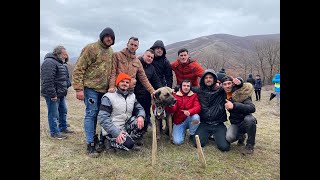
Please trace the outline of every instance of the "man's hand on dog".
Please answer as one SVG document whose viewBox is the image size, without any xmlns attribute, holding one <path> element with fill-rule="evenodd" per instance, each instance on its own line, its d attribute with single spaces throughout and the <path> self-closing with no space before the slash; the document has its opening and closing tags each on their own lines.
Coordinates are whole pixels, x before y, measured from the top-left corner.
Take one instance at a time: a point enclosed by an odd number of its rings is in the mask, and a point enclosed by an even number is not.
<svg viewBox="0 0 320 180">
<path fill-rule="evenodd" d="M 116 139 L 116 142 L 120 144 L 123 144 L 125 141 L 125 132 L 123 131 L 122 130 Z"/>
<path fill-rule="evenodd" d="M 184 112 L 184 115 L 189 116 L 190 116 L 190 112 L 187 110 L 180 110 Z"/>
<path fill-rule="evenodd" d="M 138 129 L 142 129 L 144 126 L 144 118 L 140 116 L 137 118 L 137 125 Z"/>
</svg>

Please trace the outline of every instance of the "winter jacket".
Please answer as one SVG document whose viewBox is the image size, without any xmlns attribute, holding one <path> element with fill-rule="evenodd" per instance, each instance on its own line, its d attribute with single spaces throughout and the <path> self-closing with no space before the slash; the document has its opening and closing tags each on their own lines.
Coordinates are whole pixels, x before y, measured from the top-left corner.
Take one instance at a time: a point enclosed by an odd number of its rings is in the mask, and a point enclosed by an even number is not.
<svg viewBox="0 0 320 180">
<path fill-rule="evenodd" d="M 49 98 L 59 97 L 57 98 L 63 97 L 67 95 L 68 87 L 68 71 L 62 60 L 61 60 L 56 56 L 51 53 L 47 53 L 45 57 L 43 62 L 41 66 L 41 73 L 40 71 L 41 79 L 41 95 L 44 97 L 51 97 Z"/>
<path fill-rule="evenodd" d="M 257 89 L 261 89 L 262 87 L 262 83 L 261 79 L 255 79 L 255 81 L 254 88 Z"/>
<path fill-rule="evenodd" d="M 194 115 L 195 114 L 199 114 L 201 110 L 201 106 L 198 97 L 198 95 L 192 91 L 188 91 L 190 92 L 187 94 L 185 94 L 179 90 L 177 93 L 174 93 L 174 97 L 175 97 L 177 101 L 174 106 L 170 106 L 166 107 L 166 111 L 167 110 L 171 113 L 173 113 L 173 123 L 177 125 L 182 123 L 187 117 L 182 110 L 186 110 L 190 112 L 190 116 Z"/>
<path fill-rule="evenodd" d="M 272 81 L 275 85 L 274 86 L 274 91 L 276 92 L 280 92 L 280 74 L 275 74 L 272 80 Z"/>
<path fill-rule="evenodd" d="M 107 92 L 108 88 L 109 81 L 112 68 L 112 57 L 113 51 L 111 47 L 107 48 L 99 39 L 97 42 L 89 44 L 83 48 L 81 53 L 76 63 L 73 71 L 72 80 L 72 84 L 73 88 L 77 91 L 83 90 L 85 86 L 86 87 L 91 88 L 98 92 Z"/>
<path fill-rule="evenodd" d="M 126 94 L 117 89 L 115 93 L 107 93 L 102 96 L 100 108 L 98 115 L 98 120 L 101 126 L 107 133 L 112 135 L 112 137 L 118 137 L 122 129 L 124 132 L 125 130 L 124 124 L 130 119 L 133 114 L 137 117 L 141 116 L 141 117 L 145 118 L 145 112 L 143 108 L 136 99 L 134 93 L 130 93 Z M 106 133 L 103 134 L 106 135 Z"/>
<path fill-rule="evenodd" d="M 232 110 L 228 110 L 230 114 L 229 119 L 232 125 L 233 124 L 238 124 L 242 122 L 244 120 L 245 116 L 250 115 L 250 114 L 255 112 L 256 111 L 255 106 L 252 101 L 251 98 L 252 94 L 254 90 L 252 84 L 248 83 L 243 83 L 243 86 L 233 92 L 232 91 L 232 96 L 229 100 L 233 103 L 233 107 L 234 106 Z"/>
<path fill-rule="evenodd" d="M 151 84 L 150 83 L 145 73 L 142 65 L 139 59 L 134 55 L 129 53 L 129 52 L 128 48 L 125 48 L 119 52 L 115 52 L 113 55 L 113 67 L 110 80 L 109 86 L 110 88 L 114 88 L 115 87 L 115 83 L 117 76 L 120 72 L 128 74 L 132 78 L 131 81 L 136 81 L 138 78 L 141 83 L 147 90 L 150 94 L 155 91 Z"/>
<path fill-rule="evenodd" d="M 199 87 L 198 77 L 199 78 L 200 78 L 204 72 L 204 70 L 196 60 L 194 59 L 189 58 L 187 61 L 187 63 L 181 63 L 178 59 L 171 63 L 172 70 L 174 71 L 176 76 L 178 86 L 179 85 L 180 85 L 184 79 L 188 79 L 191 81 L 192 85 L 192 86 Z"/>
<path fill-rule="evenodd" d="M 166 50 L 164 45 L 162 41 L 161 40 L 157 40 L 150 49 L 155 50 L 156 47 L 161 47 L 163 50 L 164 51 L 162 56 L 161 57 L 157 57 L 155 56 L 153 61 L 152 64 L 155 67 L 156 71 L 157 74 L 161 82 L 163 88 L 163 86 L 166 86 L 172 88 L 173 78 L 173 74 L 171 68 L 170 62 L 169 61 L 166 57 Z"/>
<path fill-rule="evenodd" d="M 153 65 L 152 64 L 148 64 L 144 62 L 143 57 L 140 57 L 139 59 L 142 65 L 146 75 L 149 81 L 155 90 L 161 87 L 161 83 L 159 78 L 156 73 L 156 71 Z M 137 98 L 142 98 L 147 95 L 149 96 L 149 92 L 146 89 L 142 84 L 140 80 L 138 78 L 136 84 L 136 85 L 134 89 L 134 92 Z"/>
<path fill-rule="evenodd" d="M 255 79 L 253 77 L 251 73 L 250 73 L 248 77 L 247 82 L 251 83 L 254 87 L 255 84 Z"/>
</svg>

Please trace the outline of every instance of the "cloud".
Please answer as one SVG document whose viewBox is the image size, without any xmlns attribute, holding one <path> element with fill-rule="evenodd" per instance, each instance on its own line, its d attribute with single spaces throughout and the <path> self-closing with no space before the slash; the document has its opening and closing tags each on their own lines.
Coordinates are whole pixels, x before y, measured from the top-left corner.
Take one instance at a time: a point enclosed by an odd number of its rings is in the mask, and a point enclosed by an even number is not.
<svg viewBox="0 0 320 180">
<path fill-rule="evenodd" d="M 155 1 L 140 0 L 138 1 L 129 1 L 121 0 L 115 1 L 97 0 L 93 1 L 85 0 L 58 0 L 54 1 L 40 1 L 40 61 L 42 61 L 45 54 L 51 51 L 55 46 L 60 44 L 65 46 L 71 57 L 77 57 L 80 53 L 81 49 L 87 44 L 97 40 L 101 31 L 106 27 L 110 27 L 114 30 L 116 37 L 116 41 L 113 50 L 118 51 L 125 47 L 128 39 L 132 36 L 138 37 L 140 41 L 140 45 L 137 53 L 140 54 L 145 50 L 151 47 L 156 40 L 161 39 L 167 45 L 176 42 L 191 39 L 202 36 L 221 33 L 241 36 L 280 33 L 280 2 L 277 0 L 244 0 L 240 1 L 236 0 L 217 0 L 213 1 L 209 0 L 200 0 L 196 1 L 186 0 L 179 0 L 173 1 L 169 0 Z"/>
</svg>

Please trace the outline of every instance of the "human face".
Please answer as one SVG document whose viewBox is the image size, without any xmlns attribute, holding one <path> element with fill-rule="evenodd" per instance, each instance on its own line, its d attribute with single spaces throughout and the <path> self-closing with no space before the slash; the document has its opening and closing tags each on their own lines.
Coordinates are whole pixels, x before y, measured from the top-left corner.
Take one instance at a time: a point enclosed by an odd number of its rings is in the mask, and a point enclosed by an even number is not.
<svg viewBox="0 0 320 180">
<path fill-rule="evenodd" d="M 228 93 L 232 91 L 233 83 L 232 81 L 226 81 L 222 83 L 222 86 L 225 92 Z"/>
<path fill-rule="evenodd" d="M 118 87 L 121 91 L 127 91 L 129 87 L 130 81 L 131 80 L 125 79 L 121 81 L 120 80 Z"/>
<path fill-rule="evenodd" d="M 154 54 L 150 53 L 152 52 L 146 51 L 143 56 L 143 59 L 145 63 L 150 64 L 152 63 L 154 58 Z"/>
<path fill-rule="evenodd" d="M 189 57 L 188 53 L 185 51 L 183 53 L 182 51 L 179 55 L 179 59 L 181 63 L 186 63 Z"/>
<path fill-rule="evenodd" d="M 206 86 L 210 86 L 213 85 L 214 82 L 214 78 L 212 74 L 207 74 L 206 76 L 205 74 L 204 81 L 204 82 Z"/>
<path fill-rule="evenodd" d="M 164 52 L 162 48 L 161 47 L 157 47 L 153 50 L 155 51 L 155 56 L 158 57 L 162 56 Z"/>
<path fill-rule="evenodd" d="M 260 76 L 256 76 L 256 79 L 260 79 Z"/>
<path fill-rule="evenodd" d="M 184 93 L 189 93 L 190 89 L 190 84 L 192 83 L 188 82 L 184 82 L 183 81 L 182 86 L 181 88 Z"/>
<path fill-rule="evenodd" d="M 61 51 L 61 55 L 60 53 L 59 58 L 64 61 L 65 61 L 66 58 L 67 60 L 68 56 L 67 51 L 64 49 L 62 49 Z"/>
<path fill-rule="evenodd" d="M 110 46 L 113 44 L 113 41 L 111 36 L 109 35 L 105 35 L 107 36 L 104 36 L 103 40 L 103 44 L 104 44 L 109 47 Z"/>
<path fill-rule="evenodd" d="M 139 41 L 136 41 L 132 39 L 131 38 L 127 44 L 127 47 L 130 53 L 133 54 L 135 53 L 139 46 Z"/>
</svg>

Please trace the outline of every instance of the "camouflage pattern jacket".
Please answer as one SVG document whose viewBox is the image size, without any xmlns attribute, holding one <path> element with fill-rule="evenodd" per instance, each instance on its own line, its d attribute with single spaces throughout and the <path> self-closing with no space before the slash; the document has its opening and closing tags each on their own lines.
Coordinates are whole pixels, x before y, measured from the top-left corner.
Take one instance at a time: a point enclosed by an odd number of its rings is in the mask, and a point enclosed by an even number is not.
<svg viewBox="0 0 320 180">
<path fill-rule="evenodd" d="M 140 80 L 141 84 L 147 89 L 149 93 L 151 93 L 155 91 L 151 84 L 150 83 L 146 75 L 143 67 L 139 59 L 134 55 L 129 53 L 128 49 L 126 48 L 125 48 L 119 52 L 115 52 L 113 55 L 113 69 L 111 75 L 109 86 L 109 88 L 114 88 L 115 86 L 115 82 L 117 77 L 120 72 L 125 73 L 132 77 L 131 81 L 135 82 L 134 83 L 135 85 L 136 81 L 136 77 Z M 134 89 L 129 89 L 132 90 Z"/>
<path fill-rule="evenodd" d="M 112 61 L 112 57 L 113 51 L 111 47 L 107 48 L 99 39 L 97 42 L 89 44 L 83 48 L 79 58 L 78 59 L 74 68 L 72 78 L 72 84 L 73 88 L 77 91 L 83 90 L 84 86 L 85 87 L 91 88 L 98 92 L 103 92 L 103 93 L 107 92 L 108 88 L 111 71 L 113 66 Z"/>
</svg>

